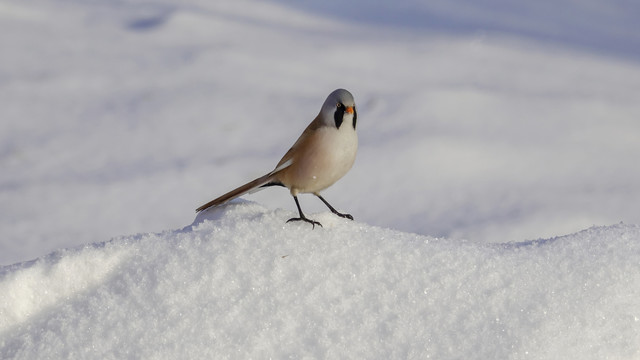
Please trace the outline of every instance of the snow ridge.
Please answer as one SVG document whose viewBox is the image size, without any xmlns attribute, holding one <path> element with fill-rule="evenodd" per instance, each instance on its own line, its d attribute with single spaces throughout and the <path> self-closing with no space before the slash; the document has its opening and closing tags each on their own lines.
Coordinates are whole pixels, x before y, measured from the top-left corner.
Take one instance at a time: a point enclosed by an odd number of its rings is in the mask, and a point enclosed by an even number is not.
<svg viewBox="0 0 640 360">
<path fill-rule="evenodd" d="M 284 210 L 269 210 L 255 203 L 240 201 L 199 215 L 191 225 L 179 230 L 117 238 L 105 243 L 61 251 L 31 262 L 0 268 L 0 358 L 57 358 L 373 358 L 504 359 L 535 358 L 631 359 L 640 356 L 640 226 L 622 224 L 593 228 L 562 237 L 518 243 L 493 244 L 444 239 L 399 232 L 338 218 L 328 212 L 312 215 L 326 227 L 313 230 L 305 224 L 284 224 L 291 213 Z"/>
</svg>

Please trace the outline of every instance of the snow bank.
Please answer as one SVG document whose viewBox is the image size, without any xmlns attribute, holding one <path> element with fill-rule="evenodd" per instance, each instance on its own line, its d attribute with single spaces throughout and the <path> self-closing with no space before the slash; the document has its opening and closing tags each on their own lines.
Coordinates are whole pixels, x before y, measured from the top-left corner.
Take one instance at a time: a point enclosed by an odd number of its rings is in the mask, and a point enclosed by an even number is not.
<svg viewBox="0 0 640 360">
<path fill-rule="evenodd" d="M 199 215 L 192 225 L 181 230 L 116 238 L 109 242 L 61 251 L 31 262 L 0 268 L 0 359 L 67 358 L 143 358 L 290 358 L 579 359 L 628 359 L 640 357 L 640 227 L 626 224 L 592 228 L 575 234 L 551 239 L 507 244 L 474 243 L 409 234 L 337 218 L 329 213 L 311 214 L 325 226 L 314 230 L 306 224 L 284 224 L 293 212 L 267 209 L 254 203 L 240 202 Z"/>
</svg>

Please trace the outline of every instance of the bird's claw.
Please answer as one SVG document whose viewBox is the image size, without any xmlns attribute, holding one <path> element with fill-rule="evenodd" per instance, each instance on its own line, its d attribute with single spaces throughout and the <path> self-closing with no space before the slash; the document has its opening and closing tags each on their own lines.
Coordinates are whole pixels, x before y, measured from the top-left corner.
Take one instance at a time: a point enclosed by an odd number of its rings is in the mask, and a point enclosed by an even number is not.
<svg viewBox="0 0 640 360">
<path fill-rule="evenodd" d="M 321 223 L 317 221 L 312 220 L 305 217 L 300 217 L 296 218 L 292 218 L 288 220 L 287 219 L 287 223 L 294 221 L 304 221 L 313 225 L 312 229 L 314 229 L 316 224 L 317 226 L 323 227 Z"/>
<path fill-rule="evenodd" d="M 354 220 L 353 216 L 349 214 L 345 214 L 336 212 L 335 214 L 343 218 L 348 218 L 346 219 Z"/>
</svg>

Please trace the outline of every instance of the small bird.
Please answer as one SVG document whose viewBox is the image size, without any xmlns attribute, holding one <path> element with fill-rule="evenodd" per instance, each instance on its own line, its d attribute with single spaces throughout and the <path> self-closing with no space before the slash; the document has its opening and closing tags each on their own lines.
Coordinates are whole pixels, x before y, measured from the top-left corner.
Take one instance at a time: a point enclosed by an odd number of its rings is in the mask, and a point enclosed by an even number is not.
<svg viewBox="0 0 640 360">
<path fill-rule="evenodd" d="M 327 202 L 319 193 L 332 185 L 349 171 L 355 160 L 358 142 L 356 131 L 357 112 L 352 94 L 344 89 L 337 89 L 328 96 L 316 118 L 310 123 L 294 144 L 281 159 L 274 170 L 211 201 L 199 207 L 196 212 L 202 211 L 212 207 L 221 205 L 245 194 L 255 192 L 270 186 L 283 186 L 288 188 L 295 201 L 300 216 L 290 219 L 286 222 L 302 221 L 321 226 L 322 224 L 306 217 L 301 209 L 297 195 L 303 193 L 311 193 L 318 197 L 333 213 L 341 217 L 353 220 L 352 215 L 340 213 Z"/>
</svg>

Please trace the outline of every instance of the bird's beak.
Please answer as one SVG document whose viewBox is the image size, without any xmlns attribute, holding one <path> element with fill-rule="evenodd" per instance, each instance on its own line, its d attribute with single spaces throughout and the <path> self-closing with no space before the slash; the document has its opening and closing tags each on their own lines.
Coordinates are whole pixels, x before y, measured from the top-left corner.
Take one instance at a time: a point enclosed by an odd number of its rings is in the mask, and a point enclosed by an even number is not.
<svg viewBox="0 0 640 360">
<path fill-rule="evenodd" d="M 345 111 L 350 114 L 353 114 L 354 112 L 354 110 L 352 106 L 347 106 Z"/>
</svg>

